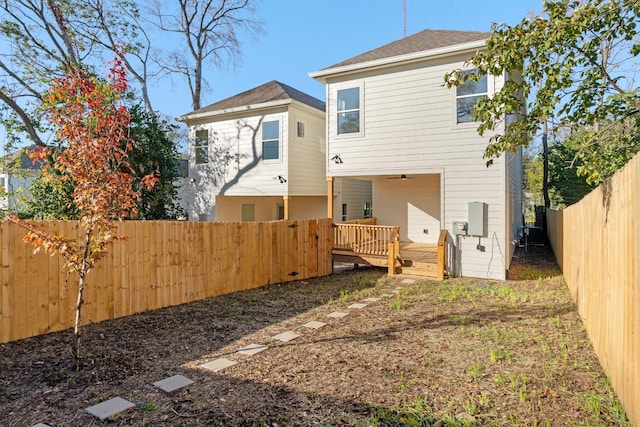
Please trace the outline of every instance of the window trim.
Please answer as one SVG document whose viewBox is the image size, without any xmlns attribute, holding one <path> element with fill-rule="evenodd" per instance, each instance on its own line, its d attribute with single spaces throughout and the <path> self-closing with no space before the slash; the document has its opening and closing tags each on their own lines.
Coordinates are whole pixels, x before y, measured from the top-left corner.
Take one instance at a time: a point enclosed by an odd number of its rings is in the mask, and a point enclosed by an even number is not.
<svg viewBox="0 0 640 427">
<path fill-rule="evenodd" d="M 295 122 L 295 133 L 296 139 L 302 140 L 306 139 L 306 121 L 302 120 L 296 118 L 294 122 Z M 302 127 L 302 135 L 299 134 L 300 126 L 299 128 L 300 124 Z"/>
<path fill-rule="evenodd" d="M 209 149 L 211 138 L 209 129 L 205 128 L 199 128 L 194 130 L 194 165 L 205 165 L 209 163 L 209 158 L 210 156 Z M 198 132 L 206 132 L 207 135 L 206 144 L 198 144 Z M 198 152 L 202 152 L 207 155 L 205 161 L 198 161 Z"/>
<path fill-rule="evenodd" d="M 486 74 L 486 92 L 481 92 L 465 95 L 458 96 L 458 86 L 455 86 L 452 92 L 453 101 L 452 102 L 452 127 L 455 128 L 476 127 L 478 122 L 473 120 L 466 122 L 458 122 L 458 100 L 460 99 L 476 97 L 489 96 L 489 93 L 493 92 L 494 83 L 492 77 Z M 467 73 L 472 72 L 476 70 L 476 68 L 470 68 L 462 70 L 463 73 Z"/>
<path fill-rule="evenodd" d="M 261 130 L 261 161 L 267 163 L 282 163 L 282 142 L 283 138 L 282 131 L 282 122 L 281 118 L 276 118 L 269 120 L 265 120 L 260 124 Z M 264 145 L 265 141 L 270 142 L 275 140 L 271 139 L 264 140 L 264 124 L 273 122 L 278 122 L 278 136 L 277 140 L 278 144 L 278 158 L 266 159 L 264 157 Z"/>
<path fill-rule="evenodd" d="M 343 139 L 363 137 L 365 133 L 364 127 L 365 121 L 364 98 L 364 91 L 365 89 L 364 82 L 349 82 L 335 85 L 332 91 L 334 96 L 332 104 L 333 111 L 331 112 L 332 118 L 335 122 L 333 132 L 333 136 L 337 139 Z M 338 110 L 338 92 L 342 90 L 354 89 L 356 87 L 359 91 L 359 131 L 350 133 L 338 133 L 338 113 L 353 111 L 355 110 Z"/>
</svg>

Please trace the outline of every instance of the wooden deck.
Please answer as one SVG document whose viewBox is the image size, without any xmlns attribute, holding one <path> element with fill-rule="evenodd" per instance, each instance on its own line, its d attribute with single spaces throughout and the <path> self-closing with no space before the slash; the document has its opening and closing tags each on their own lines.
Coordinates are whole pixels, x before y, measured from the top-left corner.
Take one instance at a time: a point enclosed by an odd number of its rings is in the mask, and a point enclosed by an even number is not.
<svg viewBox="0 0 640 427">
<path fill-rule="evenodd" d="M 349 223 L 351 224 L 338 224 L 334 226 L 333 260 L 339 262 L 387 267 L 390 275 L 399 273 L 443 279 L 446 267 L 445 251 L 446 239 L 446 230 L 441 236 L 437 244 L 426 244 L 411 242 L 401 242 L 397 240 L 399 233 L 399 227 Z"/>
</svg>

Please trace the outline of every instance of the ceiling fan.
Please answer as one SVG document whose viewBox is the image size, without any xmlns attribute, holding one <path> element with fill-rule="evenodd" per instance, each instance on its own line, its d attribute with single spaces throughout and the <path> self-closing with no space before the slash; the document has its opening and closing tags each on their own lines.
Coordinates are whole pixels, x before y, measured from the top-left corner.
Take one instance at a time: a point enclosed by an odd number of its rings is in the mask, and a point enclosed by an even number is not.
<svg viewBox="0 0 640 427">
<path fill-rule="evenodd" d="M 400 180 L 404 181 L 409 179 L 413 179 L 413 178 L 406 175 L 406 174 L 402 174 L 398 176 L 395 176 L 387 177 L 387 179 L 394 180 Z"/>
</svg>

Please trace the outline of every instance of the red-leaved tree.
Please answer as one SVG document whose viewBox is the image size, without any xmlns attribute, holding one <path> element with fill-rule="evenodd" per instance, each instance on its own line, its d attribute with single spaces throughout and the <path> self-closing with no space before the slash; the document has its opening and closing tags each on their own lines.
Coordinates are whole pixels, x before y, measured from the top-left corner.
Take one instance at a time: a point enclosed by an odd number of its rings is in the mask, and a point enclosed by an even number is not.
<svg viewBox="0 0 640 427">
<path fill-rule="evenodd" d="M 35 252 L 41 249 L 51 254 L 56 253 L 66 261 L 66 268 L 78 277 L 78 290 L 72 346 L 74 370 L 80 370 L 80 331 L 82 320 L 82 307 L 87 275 L 98 260 L 107 253 L 109 242 L 126 239 L 118 234 L 116 222 L 135 215 L 139 193 L 132 188 L 134 178 L 128 161 L 127 152 L 136 148 L 129 135 L 130 115 L 122 101 L 122 96 L 127 87 L 126 74 L 120 59 L 116 58 L 113 62 L 108 78 L 104 81 L 80 68 L 70 68 L 64 78 L 54 80 L 43 100 L 49 119 L 56 129 L 56 137 L 64 143 L 64 150 L 52 153 L 45 148 L 32 153 L 32 157 L 54 156 L 53 167 L 44 171 L 45 178 L 69 181 L 74 189 L 73 200 L 80 214 L 80 224 L 83 231 L 78 238 L 51 234 L 31 223 L 9 215 L 9 220 L 27 229 L 24 241 L 36 246 Z M 157 178 L 150 174 L 142 182 L 151 189 Z"/>
</svg>

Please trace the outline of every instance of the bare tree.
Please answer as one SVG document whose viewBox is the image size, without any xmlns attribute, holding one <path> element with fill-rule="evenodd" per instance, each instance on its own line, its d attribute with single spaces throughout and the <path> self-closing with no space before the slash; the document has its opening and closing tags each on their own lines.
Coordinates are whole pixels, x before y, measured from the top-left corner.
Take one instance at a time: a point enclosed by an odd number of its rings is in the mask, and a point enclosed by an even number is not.
<svg viewBox="0 0 640 427">
<path fill-rule="evenodd" d="M 47 125 L 42 119 L 42 97 L 49 83 L 56 77 L 63 77 L 70 68 L 79 67 L 93 72 L 92 66 L 105 63 L 105 50 L 113 51 L 117 39 L 108 39 L 111 34 L 104 31 L 106 27 L 128 29 L 124 34 L 138 34 L 134 23 L 129 25 L 129 20 L 135 12 L 135 5 L 125 0 L 110 2 L 120 10 L 103 17 L 104 26 L 99 26 L 98 6 L 102 4 L 101 0 L 84 1 L 78 0 L 0 0 L 0 44 L 3 48 L 0 57 L 0 100 L 5 110 L 11 111 L 11 119 L 3 123 L 11 136 L 25 132 L 36 145 L 46 145 L 42 135 L 47 131 Z"/>
<path fill-rule="evenodd" d="M 234 66 L 241 60 L 240 33 L 245 31 L 255 36 L 263 31 L 263 24 L 254 18 L 256 0 L 178 0 L 178 10 L 161 0 L 156 0 L 153 13 L 157 17 L 159 28 L 163 31 L 179 35 L 182 39 L 180 47 L 161 57 L 166 61 L 163 65 L 166 71 L 184 76 L 190 89 L 192 100 L 192 107 L 195 111 L 200 108 L 203 85 L 207 85 L 203 75 L 203 64 L 210 63 L 217 67 L 223 64 Z"/>
</svg>

